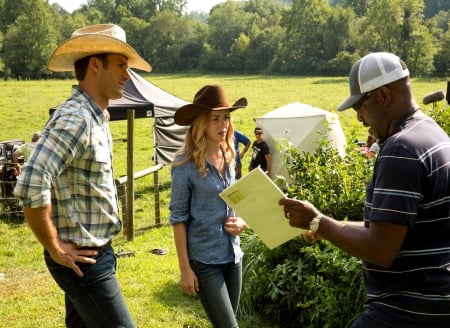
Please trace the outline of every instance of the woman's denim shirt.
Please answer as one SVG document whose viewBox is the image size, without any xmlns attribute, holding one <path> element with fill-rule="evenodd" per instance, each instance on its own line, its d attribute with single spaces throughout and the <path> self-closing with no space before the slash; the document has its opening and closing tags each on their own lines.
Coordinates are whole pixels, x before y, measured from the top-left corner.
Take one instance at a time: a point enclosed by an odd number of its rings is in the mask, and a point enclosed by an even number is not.
<svg viewBox="0 0 450 328">
<path fill-rule="evenodd" d="M 173 225 L 177 223 L 185 223 L 187 232 L 187 244 L 189 260 L 193 260 L 208 264 L 222 264 L 232 262 L 239 263 L 243 255 L 240 246 L 239 236 L 233 236 L 227 233 L 224 228 L 224 222 L 228 216 L 234 216 L 233 210 L 217 195 L 235 181 L 228 164 L 225 171 L 226 177 L 225 181 L 214 166 L 207 162 L 208 173 L 203 178 L 199 173 L 192 160 L 180 166 L 173 166 L 171 172 L 172 182 L 172 190 L 170 204 L 170 223 Z M 176 161 L 182 159 L 178 157 Z"/>
</svg>

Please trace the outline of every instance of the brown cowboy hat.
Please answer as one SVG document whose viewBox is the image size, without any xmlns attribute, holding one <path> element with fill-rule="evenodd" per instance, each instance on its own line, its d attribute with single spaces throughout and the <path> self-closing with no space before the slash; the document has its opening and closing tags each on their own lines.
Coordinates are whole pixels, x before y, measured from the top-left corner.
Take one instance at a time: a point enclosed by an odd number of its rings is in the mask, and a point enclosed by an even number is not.
<svg viewBox="0 0 450 328">
<path fill-rule="evenodd" d="M 142 58 L 138 54 L 130 45 L 126 43 L 126 36 L 125 32 L 120 26 L 113 24 L 98 24 L 80 28 L 73 32 L 71 38 L 59 45 L 50 58 L 48 62 L 49 69 L 56 72 L 63 71 L 70 71 L 74 70 L 74 63 L 80 59 L 92 55 L 106 53 L 117 53 L 128 57 L 128 67 L 135 68 L 145 71 L 151 72 L 151 66 Z"/>
<path fill-rule="evenodd" d="M 185 126 L 192 124 L 193 120 L 200 114 L 212 111 L 228 109 L 228 110 L 233 111 L 239 108 L 247 107 L 247 99 L 243 97 L 236 101 L 234 104 L 230 106 L 224 91 L 223 87 L 217 84 L 212 85 L 207 85 L 203 87 L 196 93 L 192 104 L 188 104 L 181 107 L 177 110 L 174 116 L 175 124 Z"/>
</svg>

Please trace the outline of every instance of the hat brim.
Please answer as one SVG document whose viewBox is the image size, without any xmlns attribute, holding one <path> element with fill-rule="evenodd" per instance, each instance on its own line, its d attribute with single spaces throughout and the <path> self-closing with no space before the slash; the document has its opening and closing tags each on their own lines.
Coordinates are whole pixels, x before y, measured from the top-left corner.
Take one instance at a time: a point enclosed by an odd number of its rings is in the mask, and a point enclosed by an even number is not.
<svg viewBox="0 0 450 328">
<path fill-rule="evenodd" d="M 104 53 L 115 53 L 123 55 L 128 58 L 128 67 L 150 72 L 152 68 L 143 58 L 139 56 L 135 50 L 128 44 L 116 38 L 104 35 L 92 34 L 82 35 L 71 38 L 62 43 L 53 53 L 48 62 L 48 68 L 52 71 L 58 72 L 67 71 L 73 71 L 75 62 L 80 59 L 92 55 Z"/>
<path fill-rule="evenodd" d="M 185 105 L 181 107 L 176 111 L 174 116 L 174 120 L 177 125 L 184 126 L 191 125 L 194 119 L 200 114 L 207 113 L 212 111 L 227 110 L 233 111 L 237 109 L 242 108 L 247 106 L 247 99 L 243 97 L 236 101 L 232 106 L 228 107 L 220 107 L 212 108 L 199 104 L 194 103 Z"/>
<path fill-rule="evenodd" d="M 339 111 L 343 111 L 354 106 L 360 100 L 363 98 L 364 94 L 357 94 L 359 95 L 354 95 L 347 98 L 337 109 Z"/>
</svg>

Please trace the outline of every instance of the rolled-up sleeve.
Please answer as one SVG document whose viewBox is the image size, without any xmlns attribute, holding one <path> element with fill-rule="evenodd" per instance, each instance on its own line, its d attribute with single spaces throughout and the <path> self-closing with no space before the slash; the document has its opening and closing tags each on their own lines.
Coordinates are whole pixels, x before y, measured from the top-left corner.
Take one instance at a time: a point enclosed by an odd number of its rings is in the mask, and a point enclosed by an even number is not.
<svg viewBox="0 0 450 328">
<path fill-rule="evenodd" d="M 43 131 L 42 136 L 31 153 L 29 160 L 25 163 L 21 173 L 18 177 L 14 193 L 23 206 L 34 208 L 45 206 L 51 203 L 51 190 L 54 180 L 67 166 L 72 160 L 82 137 L 86 129 L 86 123 L 82 118 L 77 115 L 65 114 L 49 122 L 47 128 Z"/>
<path fill-rule="evenodd" d="M 178 166 L 172 167 L 171 173 L 172 189 L 171 194 L 172 192 L 169 208 L 171 212 L 170 219 L 169 218 L 171 225 L 178 223 L 186 222 L 190 216 L 190 212 L 191 192 L 189 186 L 189 175 L 185 168 L 189 165 L 184 165 L 182 166 Z"/>
</svg>

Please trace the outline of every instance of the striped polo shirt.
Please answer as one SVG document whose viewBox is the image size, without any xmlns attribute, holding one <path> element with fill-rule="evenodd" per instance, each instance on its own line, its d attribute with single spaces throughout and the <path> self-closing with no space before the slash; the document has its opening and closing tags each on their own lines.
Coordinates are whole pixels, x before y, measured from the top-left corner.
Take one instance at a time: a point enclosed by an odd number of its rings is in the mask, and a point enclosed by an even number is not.
<svg viewBox="0 0 450 328">
<path fill-rule="evenodd" d="M 371 317 L 389 327 L 450 327 L 450 140 L 447 134 L 430 118 L 419 111 L 399 124 L 398 131 L 384 142 L 376 162 L 372 180 L 368 186 L 365 207 L 365 227 L 369 226 L 371 221 L 380 221 L 407 226 L 408 231 L 400 251 L 390 268 L 382 268 L 367 262 L 363 263 L 365 283 L 368 296 L 365 312 Z"/>
</svg>

